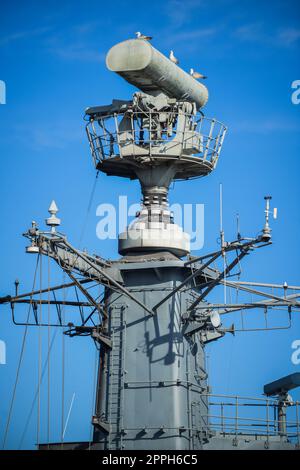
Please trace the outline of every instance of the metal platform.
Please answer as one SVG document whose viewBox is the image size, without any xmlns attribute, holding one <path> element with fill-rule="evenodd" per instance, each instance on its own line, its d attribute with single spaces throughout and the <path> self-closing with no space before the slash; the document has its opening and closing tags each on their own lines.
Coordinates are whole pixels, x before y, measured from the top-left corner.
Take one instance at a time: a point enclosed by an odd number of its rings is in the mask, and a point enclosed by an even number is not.
<svg viewBox="0 0 300 470">
<path fill-rule="evenodd" d="M 160 113 L 153 111 L 136 111 L 130 108 L 124 112 L 102 115 L 90 114 L 86 128 L 95 167 L 109 175 L 121 176 L 133 179 L 137 178 L 136 171 L 138 169 L 167 164 L 176 168 L 174 180 L 180 180 L 208 175 L 216 166 L 222 147 L 227 128 L 217 120 L 204 117 L 199 113 L 195 114 L 183 112 L 177 110 Z M 162 124 L 162 118 L 165 123 L 163 129 L 159 130 L 157 123 Z"/>
<path fill-rule="evenodd" d="M 200 449 L 205 450 L 293 450 L 300 449 L 300 424 L 299 420 L 300 402 L 295 402 L 288 407 L 288 418 L 286 422 L 286 432 L 283 436 L 280 432 L 282 425 L 278 420 L 278 401 L 271 399 L 225 395 L 206 394 L 208 405 L 208 415 L 201 416 L 202 424 L 198 429 L 196 438 L 200 440 Z M 150 428 L 124 428 L 120 434 L 124 451 L 132 448 L 133 442 L 140 439 L 141 435 L 144 435 L 145 449 L 149 446 L 148 442 L 160 427 Z M 98 442 L 68 442 L 46 443 L 39 445 L 39 450 L 102 450 L 102 445 Z M 158 446 L 159 439 L 163 440 L 170 435 L 175 439 L 182 439 L 184 435 L 195 430 L 179 428 L 165 428 L 163 433 L 155 437 Z M 200 409 L 195 402 L 191 402 L 191 416 L 195 418 Z M 154 381 L 147 386 L 155 387 L 157 385 Z M 190 450 L 187 440 L 187 446 L 185 450 Z"/>
</svg>

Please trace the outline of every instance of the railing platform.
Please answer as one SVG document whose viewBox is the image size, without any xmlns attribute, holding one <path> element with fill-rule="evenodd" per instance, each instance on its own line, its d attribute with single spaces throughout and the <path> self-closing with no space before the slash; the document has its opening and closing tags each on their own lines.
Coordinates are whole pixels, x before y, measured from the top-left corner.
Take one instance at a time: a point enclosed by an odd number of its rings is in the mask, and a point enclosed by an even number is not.
<svg viewBox="0 0 300 470">
<path fill-rule="evenodd" d="M 127 177 L 132 179 L 136 179 L 135 168 L 169 163 L 176 166 L 176 172 L 175 179 L 186 179 L 208 175 L 215 168 L 220 154 L 227 128 L 217 120 L 204 117 L 199 113 L 193 114 L 171 111 L 166 112 L 150 111 L 137 111 L 130 109 L 124 112 L 114 113 L 106 115 L 90 116 L 86 128 L 94 164 L 96 168 L 110 175 Z"/>
</svg>

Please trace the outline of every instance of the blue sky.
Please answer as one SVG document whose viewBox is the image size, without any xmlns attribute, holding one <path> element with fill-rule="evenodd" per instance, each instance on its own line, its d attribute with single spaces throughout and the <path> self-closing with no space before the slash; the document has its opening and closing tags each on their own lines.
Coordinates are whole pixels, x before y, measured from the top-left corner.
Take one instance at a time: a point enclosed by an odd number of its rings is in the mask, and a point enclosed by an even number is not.
<svg viewBox="0 0 300 470">
<path fill-rule="evenodd" d="M 66 1 L 24 2 L 11 1 L 1 6 L 0 29 L 0 77 L 7 85 L 7 105 L 0 105 L 0 188 L 2 217 L 0 295 L 12 292 L 14 279 L 19 277 L 21 291 L 31 289 L 35 260 L 24 253 L 25 241 L 21 235 L 33 219 L 43 223 L 51 199 L 55 198 L 60 210 L 62 228 L 74 245 L 78 244 L 95 175 L 84 130 L 83 113 L 87 106 L 110 103 L 113 98 L 129 99 L 135 89 L 105 68 L 105 54 L 112 45 L 133 36 L 137 30 L 153 35 L 153 45 L 167 55 L 172 48 L 184 70 L 193 67 L 206 75 L 210 97 L 204 113 L 225 123 L 229 129 L 217 168 L 213 174 L 205 179 L 178 183 L 170 193 L 170 202 L 205 204 L 205 244 L 201 253 L 215 249 L 218 235 L 218 188 L 222 181 L 224 197 L 224 226 L 227 239 L 235 237 L 235 213 L 240 212 L 242 234 L 254 235 L 263 227 L 263 195 L 272 194 L 279 217 L 273 224 L 273 245 L 248 257 L 243 264 L 243 279 L 260 281 L 299 284 L 299 236 L 300 107 L 291 103 L 291 83 L 300 78 L 300 9 L 297 1 L 176 0 L 143 2 L 129 1 L 100 2 L 91 0 L 87 2 Z M 290 361 L 292 340 L 300 339 L 299 316 L 295 313 L 292 329 L 283 331 L 231 336 L 209 347 L 211 384 L 215 392 L 261 395 L 264 383 L 300 369 Z M 95 352 L 89 339 L 67 339 L 65 340 L 67 367 L 65 401 L 67 410 L 75 391 L 75 400 L 65 440 L 84 440 L 89 438 Z M 96 236 L 96 206 L 103 202 L 117 204 L 118 195 L 128 194 L 130 204 L 140 200 L 138 184 L 100 174 L 83 241 L 89 251 L 113 258 L 117 257 L 116 242 L 99 241 Z M 32 329 L 29 333 L 7 444 L 11 448 L 18 448 L 36 387 L 37 371 L 37 331 Z M 7 343 L 7 366 L 0 365 L 0 440 L 3 434 L 24 329 L 12 325 L 9 307 L 0 308 L 0 338 Z M 56 334 L 52 365 L 52 407 L 51 440 L 59 440 L 59 415 L 61 364 L 61 331 Z M 22 446 L 31 448 L 36 441 L 36 412 L 35 410 Z M 40 440 L 45 438 L 46 422 L 45 413 L 46 391 L 43 387 L 41 404 L 43 412 Z M 60 282 L 61 276 L 54 271 L 53 278 Z M 299 391 L 293 395 L 299 399 Z"/>
</svg>

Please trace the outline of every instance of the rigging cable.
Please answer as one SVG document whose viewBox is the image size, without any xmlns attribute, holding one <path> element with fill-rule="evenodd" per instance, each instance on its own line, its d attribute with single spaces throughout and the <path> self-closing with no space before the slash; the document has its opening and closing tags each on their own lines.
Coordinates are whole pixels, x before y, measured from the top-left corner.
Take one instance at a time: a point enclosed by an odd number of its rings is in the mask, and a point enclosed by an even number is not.
<svg viewBox="0 0 300 470">
<path fill-rule="evenodd" d="M 50 319 L 50 265 L 50 257 L 48 257 L 48 318 L 47 339 L 47 357 L 48 361 L 47 368 L 47 438 L 48 448 L 49 450 L 50 438 L 50 384 L 50 350 L 51 352 L 50 345 L 51 332 Z"/>
<path fill-rule="evenodd" d="M 38 389 L 37 387 L 32 403 L 27 419 L 25 425 L 20 442 L 19 446 L 19 450 L 21 450 L 23 443 L 25 437 L 28 429 L 35 406 L 38 394 Z M 58 330 L 59 329 L 55 329 L 51 340 L 49 351 L 42 370 L 41 379 L 41 384 L 42 384 L 44 376 L 45 376 L 46 370 L 48 364 L 50 352 L 52 351 L 52 349 Z"/>
<path fill-rule="evenodd" d="M 220 221 L 220 237 L 222 254 L 223 262 L 224 282 L 223 281 L 224 289 L 224 304 L 228 303 L 227 302 L 227 295 L 226 274 L 226 255 L 224 249 L 224 240 L 223 219 L 223 187 L 222 183 L 220 183 L 219 190 L 219 205 L 220 215 L 219 213 Z"/>
<path fill-rule="evenodd" d="M 62 338 L 62 385 L 61 392 L 62 396 L 61 401 L 61 408 L 62 412 L 61 419 L 61 446 L 63 447 L 65 427 L 64 410 L 65 388 L 65 343 L 64 332 Z M 88 204 L 85 218 L 81 232 L 79 242 L 79 249 L 81 244 L 84 237 L 86 226 L 94 197 L 95 192 L 99 173 L 99 169 L 96 174 L 96 175 L 90 196 Z M 68 289 L 64 289 L 63 292 L 64 301 L 66 300 L 67 290 Z M 62 324 L 64 324 L 64 305 L 62 311 Z M 75 265 L 77 257 L 74 260 L 74 265 Z"/>
<path fill-rule="evenodd" d="M 15 399 L 17 387 L 19 379 L 20 371 L 23 360 L 28 329 L 28 325 L 32 304 L 30 304 L 28 310 L 27 315 L 27 319 L 25 328 L 23 336 L 21 349 L 17 368 L 16 377 L 13 390 L 8 416 L 5 429 L 2 449 L 6 448 L 5 447 L 7 437 L 10 425 L 12 415 L 13 407 Z M 34 290 L 35 286 L 36 278 L 38 267 L 40 257 L 39 253 L 37 260 L 35 269 L 34 276 L 32 291 Z M 31 298 L 32 300 L 32 295 Z"/>
<path fill-rule="evenodd" d="M 72 396 L 72 397 L 69 409 L 66 420 L 65 426 L 63 432 L 63 438 L 64 438 L 67 428 L 69 420 L 73 406 L 74 401 L 75 397 L 75 391 Z"/>
<path fill-rule="evenodd" d="M 45 367 L 47 367 L 48 383 L 48 389 L 47 394 L 48 398 L 47 421 L 47 440 L 49 445 L 50 439 L 50 354 L 56 334 L 56 329 L 50 344 L 51 333 L 50 328 L 50 303 L 48 303 L 48 352 L 46 361 L 43 370 L 41 370 L 41 342 L 40 331 L 39 334 L 39 361 L 38 384 L 36 393 L 25 426 L 21 439 L 20 446 L 21 447 L 28 428 L 36 401 L 38 398 L 38 414 L 37 437 L 37 443 L 39 442 L 40 420 L 40 387 L 45 371 Z M 28 329 L 28 325 L 32 304 L 30 304 L 28 310 L 26 322 L 16 375 L 10 406 L 3 439 L 3 450 L 5 446 L 9 430 L 12 414 L 20 373 L 21 367 L 23 360 Z M 80 244 L 83 238 L 94 195 L 99 172 L 98 170 L 94 183 L 89 200 L 85 222 L 83 226 L 80 238 Z M 63 336 L 63 343 L 62 392 L 62 439 L 63 441 L 64 429 L 64 358 L 64 334 Z M 41 256 L 39 252 L 36 264 L 32 289 L 34 292 L 38 267 Z M 49 288 L 50 277 L 50 260 L 48 257 L 48 286 Z M 64 298 L 66 293 L 64 288 Z M 48 300 L 49 298 L 49 289 L 48 290 Z M 40 301 L 40 309 L 42 307 Z"/>
<path fill-rule="evenodd" d="M 38 392 L 37 403 L 37 437 L 36 441 L 37 443 L 37 447 L 39 446 L 40 426 L 41 403 L 41 394 L 40 385 L 41 377 L 42 355 L 42 334 L 41 332 L 42 314 L 41 292 L 42 288 L 42 256 L 41 254 L 40 261 L 40 296 L 39 294 L 40 300 L 40 319 L 38 319 L 38 384 L 37 388 Z"/>
<path fill-rule="evenodd" d="M 50 326 L 50 303 L 48 303 L 48 348 L 47 358 L 45 362 L 43 370 L 41 370 L 41 360 L 40 356 L 41 350 L 40 333 L 39 336 L 39 363 L 38 384 L 37 389 L 25 426 L 21 439 L 19 449 L 22 446 L 31 418 L 34 408 L 36 400 L 38 400 L 38 417 L 37 442 L 39 442 L 40 420 L 40 387 L 45 373 L 45 369 L 47 366 L 47 400 L 48 404 L 47 409 L 47 441 L 49 446 L 50 440 L 50 353 L 58 330 L 55 331 L 50 344 L 51 333 Z M 23 340 L 22 346 L 14 389 L 4 437 L 3 448 L 5 447 L 6 440 L 9 428 L 18 380 L 25 347 L 25 342 L 29 325 L 26 325 Z M 65 352 L 64 333 L 62 336 L 62 406 L 61 429 L 61 440 L 63 444 L 65 430 L 64 427 L 64 409 L 65 367 Z M 97 171 L 88 204 L 85 220 L 81 232 L 79 245 L 82 242 L 84 235 L 88 218 L 94 197 L 99 171 Z M 48 258 L 48 299 L 49 301 L 50 269 L 50 258 Z M 38 256 L 34 277 L 34 282 L 32 290 L 34 290 L 38 265 L 40 254 Z M 30 304 L 28 309 L 27 322 L 28 323 L 32 305 Z M 66 289 L 64 289 L 64 300 L 66 300 Z M 76 260 L 74 260 L 75 265 Z M 64 306 L 62 310 L 64 311 Z"/>
<path fill-rule="evenodd" d="M 63 448 L 64 434 L 64 411 L 65 389 L 65 337 L 64 332 L 63 330 L 62 339 L 62 381 L 61 396 L 62 394 L 61 401 L 61 408 L 62 412 L 61 417 L 61 448 Z M 64 326 L 65 318 L 65 305 L 63 305 L 62 312 L 62 323 Z M 65 303 L 66 300 L 66 293 L 64 288 L 63 295 L 63 299 Z M 63 274 L 63 284 L 65 281 L 65 271 Z"/>
<path fill-rule="evenodd" d="M 89 200 L 85 217 L 82 227 L 78 245 L 80 250 L 80 246 L 84 237 L 86 226 L 91 208 L 94 197 L 95 192 L 99 173 L 99 169 L 96 174 Z M 75 265 L 78 258 L 78 253 L 74 258 L 73 264 L 69 267 L 68 271 L 71 272 Z M 65 301 L 67 296 L 68 290 L 68 288 L 64 288 L 63 293 L 64 291 L 64 299 Z M 62 267 L 59 262 L 59 266 L 63 269 L 63 267 Z M 65 273 L 64 269 L 63 272 Z"/>
<path fill-rule="evenodd" d="M 98 360 L 100 360 L 99 353 L 99 352 L 96 346 L 95 351 L 94 369 L 93 378 L 93 383 L 92 402 L 92 412 L 91 414 L 93 417 L 94 413 L 94 409 L 96 414 L 97 411 L 96 406 L 95 407 L 96 391 L 96 382 L 98 366 Z M 93 430 L 94 428 L 92 423 L 90 429 L 90 434 L 89 445 L 88 450 L 91 450 L 91 446 L 93 439 Z"/>
<path fill-rule="evenodd" d="M 79 247 L 80 249 L 85 233 L 86 227 L 88 220 L 90 212 L 94 197 L 97 183 L 98 180 L 99 170 L 98 170 L 94 181 L 90 196 L 89 200 L 85 217 L 79 240 Z"/>
</svg>

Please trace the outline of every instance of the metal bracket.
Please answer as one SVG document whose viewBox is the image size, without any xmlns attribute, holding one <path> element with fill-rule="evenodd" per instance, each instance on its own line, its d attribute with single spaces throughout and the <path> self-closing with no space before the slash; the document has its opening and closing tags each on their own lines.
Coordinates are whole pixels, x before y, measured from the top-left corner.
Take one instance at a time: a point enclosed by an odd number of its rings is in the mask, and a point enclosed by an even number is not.
<svg viewBox="0 0 300 470">
<path fill-rule="evenodd" d="M 100 429 L 106 433 L 109 434 L 111 431 L 109 423 L 106 422 L 101 420 L 102 419 L 97 416 L 93 416 L 92 419 L 92 424 Z"/>
<path fill-rule="evenodd" d="M 183 330 L 183 334 L 187 336 L 190 336 L 194 334 L 200 330 L 205 326 L 205 322 L 194 322 L 190 321 L 185 324 Z"/>
<path fill-rule="evenodd" d="M 203 344 L 208 343 L 216 340 L 224 336 L 225 334 L 224 332 L 215 330 L 206 330 L 202 332 L 201 333 L 201 340 Z"/>
<path fill-rule="evenodd" d="M 91 335 L 92 338 L 94 339 L 103 346 L 108 348 L 111 349 L 112 349 L 112 342 L 110 338 L 109 337 L 102 334 L 97 329 L 93 329 Z"/>
</svg>

